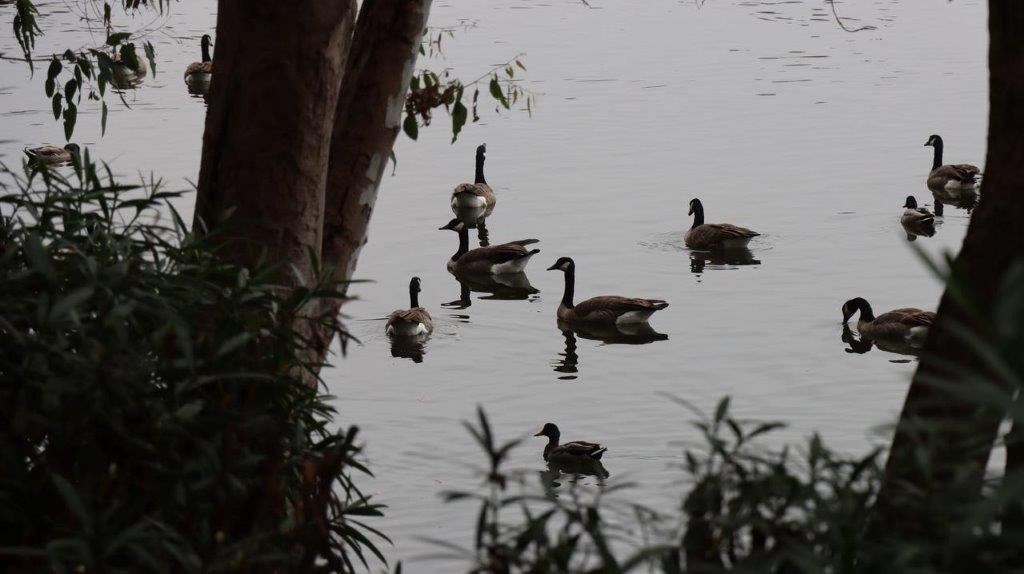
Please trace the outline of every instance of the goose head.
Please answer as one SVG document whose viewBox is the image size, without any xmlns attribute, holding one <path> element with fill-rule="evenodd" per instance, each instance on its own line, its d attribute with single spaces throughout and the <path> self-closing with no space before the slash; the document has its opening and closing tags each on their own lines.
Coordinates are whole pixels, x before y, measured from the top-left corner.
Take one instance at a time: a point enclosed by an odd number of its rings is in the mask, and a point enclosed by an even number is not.
<svg viewBox="0 0 1024 574">
<path fill-rule="evenodd" d="M 915 196 L 908 196 L 905 203 L 903 207 L 910 209 L 914 209 L 919 208 Z"/>
<path fill-rule="evenodd" d="M 417 294 L 421 292 L 421 281 L 419 277 L 414 276 L 411 280 L 409 285 L 410 293 L 417 293 Z"/>
<path fill-rule="evenodd" d="M 932 134 L 929 138 L 924 145 L 927 146 L 931 146 L 942 145 L 942 137 L 936 134 Z"/>
<path fill-rule="evenodd" d="M 201 47 L 208 50 L 212 43 L 212 39 L 210 35 L 204 34 L 201 39 Z"/>
<path fill-rule="evenodd" d="M 550 267 L 546 270 L 557 270 L 565 272 L 574 269 L 575 264 L 572 258 L 566 257 L 561 257 Z"/>
<path fill-rule="evenodd" d="M 78 144 L 74 143 L 70 143 L 66 145 L 65 144 L 64 149 L 72 153 L 73 154 L 78 154 L 80 150 L 80 148 Z"/>
<path fill-rule="evenodd" d="M 534 434 L 533 436 L 538 437 L 544 436 L 550 439 L 558 440 L 560 436 L 560 432 L 557 426 L 553 423 L 547 422 L 540 431 Z"/>
<path fill-rule="evenodd" d="M 689 208 L 688 215 L 692 215 L 698 211 L 702 211 L 702 205 L 701 201 L 697 198 L 692 198 L 689 203 Z"/>
<path fill-rule="evenodd" d="M 486 150 L 486 143 L 479 145 L 476 149 L 476 156 L 479 161 L 485 158 Z"/>
<path fill-rule="evenodd" d="M 847 301 L 842 307 L 843 321 L 845 325 L 856 312 L 861 310 L 868 305 L 867 301 L 860 297 L 856 297 Z"/>
<path fill-rule="evenodd" d="M 465 229 L 465 223 L 458 218 L 454 218 L 448 223 L 444 226 L 440 227 L 439 230 L 450 230 L 460 232 Z"/>
</svg>

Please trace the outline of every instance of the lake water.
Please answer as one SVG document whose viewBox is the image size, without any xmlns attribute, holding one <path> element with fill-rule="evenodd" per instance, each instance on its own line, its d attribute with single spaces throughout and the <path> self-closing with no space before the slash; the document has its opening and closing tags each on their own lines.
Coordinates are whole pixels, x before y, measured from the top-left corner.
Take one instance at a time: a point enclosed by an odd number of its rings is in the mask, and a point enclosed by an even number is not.
<svg viewBox="0 0 1024 574">
<path fill-rule="evenodd" d="M 931 204 L 924 180 L 933 156 L 923 144 L 932 132 L 944 135 L 948 161 L 982 164 L 987 123 L 986 8 L 983 1 L 893 0 L 836 5 L 848 27 L 871 25 L 877 29 L 851 33 L 841 30 L 825 1 L 646 1 L 436 1 L 431 17 L 432 26 L 463 26 L 431 67 L 451 67 L 459 78 L 474 78 L 521 52 L 527 68 L 524 87 L 537 95 L 535 113 L 481 110 L 482 122 L 467 127 L 453 146 L 444 116 L 415 142 L 399 136 L 396 174 L 384 181 L 357 276 L 374 281 L 353 289 L 360 299 L 346 307 L 349 328 L 361 341 L 325 375 L 345 423 L 361 425 L 374 478 L 360 482 L 390 509 L 378 525 L 396 540 L 390 557 L 404 559 L 412 572 L 452 571 L 439 563 L 415 560 L 435 549 L 418 537 L 440 537 L 468 545 L 476 508 L 441 503 L 440 490 L 475 486 L 482 457 L 461 425 L 482 404 L 502 438 L 527 437 L 549 420 L 559 424 L 565 436 L 607 443 L 608 482 L 638 481 L 631 495 L 638 503 L 675 505 L 684 487 L 681 442 L 695 442 L 689 414 L 663 395 L 681 396 L 708 411 L 727 394 L 740 416 L 791 423 L 774 441 L 795 441 L 817 430 L 834 447 L 856 454 L 885 440 L 877 431 L 897 415 L 916 363 L 912 357 L 876 349 L 856 354 L 842 339 L 840 307 L 847 298 L 864 296 L 880 311 L 907 306 L 935 309 L 942 287 L 922 266 L 897 221 L 907 194 Z M 98 114 L 81 112 L 76 136 L 126 176 L 154 171 L 172 188 L 188 188 L 198 171 L 205 102 L 186 93 L 180 71 L 198 56 L 198 38 L 215 24 L 215 3 L 175 4 L 151 38 L 158 50 L 158 74 L 126 94 L 131 111 L 112 101 L 107 136 L 100 138 Z M 541 251 L 526 270 L 536 294 L 509 300 L 474 291 L 465 306 L 459 284 L 444 268 L 458 244 L 454 233 L 436 230 L 452 217 L 447 203 L 452 187 L 473 177 L 473 149 L 488 143 L 487 177 L 500 199 L 488 225 L 492 242 L 537 237 Z M 567 338 L 555 325 L 563 275 L 545 270 L 559 255 L 576 258 L 578 299 L 605 293 L 667 299 L 671 305 L 650 322 L 667 339 L 636 345 Z M 0 60 L 0 160 L 18 161 L 24 144 L 64 141 L 42 91 L 43 72 L 30 79 L 24 65 Z M 699 258 L 682 244 L 690 198 L 701 197 L 709 222 L 731 222 L 761 231 L 743 265 Z M 381 319 L 394 308 L 407 306 L 407 284 L 413 274 L 423 278 L 422 300 L 438 326 L 420 361 L 394 356 Z M 70 3 L 41 3 L 45 31 L 38 52 L 90 42 L 81 32 L 60 32 L 78 24 Z M 931 255 L 959 247 L 969 219 L 965 212 L 949 208 L 936 236 L 915 241 Z M 530 439 L 512 457 L 512 467 L 541 470 L 541 439 Z M 18 53 L 6 25 L 0 52 Z M 9 22 L 12 6 L 0 6 L 0 21 Z"/>
</svg>

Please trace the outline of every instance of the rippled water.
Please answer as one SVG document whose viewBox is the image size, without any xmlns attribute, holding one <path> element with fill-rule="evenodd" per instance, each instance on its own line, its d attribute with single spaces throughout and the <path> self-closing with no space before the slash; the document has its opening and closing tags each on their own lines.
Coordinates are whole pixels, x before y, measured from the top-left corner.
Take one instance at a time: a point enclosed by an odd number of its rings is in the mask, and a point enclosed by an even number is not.
<svg viewBox="0 0 1024 574">
<path fill-rule="evenodd" d="M 488 2 L 436 2 L 430 22 L 436 26 L 471 25 L 446 44 L 447 59 L 435 63 L 469 79 L 523 51 L 528 89 L 537 94 L 535 114 L 482 112 L 483 122 L 468 127 L 454 146 L 444 121 L 397 146 L 397 172 L 384 183 L 358 271 L 358 301 L 346 307 L 350 328 L 362 342 L 326 376 L 346 423 L 361 425 L 376 478 L 362 483 L 391 508 L 381 526 L 397 541 L 391 556 L 408 559 L 432 551 L 420 536 L 448 537 L 467 544 L 475 510 L 440 503 L 438 491 L 475 485 L 473 465 L 483 460 L 459 424 L 483 404 L 503 437 L 526 436 L 548 420 L 559 423 L 565 437 L 599 440 L 611 447 L 605 458 L 612 482 L 627 479 L 641 483 L 632 496 L 645 503 L 675 502 L 681 489 L 681 441 L 694 441 L 688 414 L 661 394 L 684 397 L 708 410 L 727 393 L 742 416 L 791 422 L 778 441 L 818 431 L 835 447 L 860 452 L 879 440 L 874 430 L 898 413 L 915 360 L 844 336 L 839 308 L 846 299 L 863 295 L 879 310 L 908 306 L 935 308 L 941 289 L 912 252 L 897 218 L 907 194 L 931 204 L 924 182 L 932 152 L 922 145 L 931 133 L 943 134 L 949 161 L 982 164 L 987 116 L 985 2 L 901 0 L 837 4 L 848 28 L 871 25 L 877 29 L 847 34 L 836 23 L 827 3 L 814 1 L 665 2 L 493 0 Z M 154 41 L 158 50 L 158 74 L 125 95 L 133 110 L 113 104 L 107 136 L 100 139 L 97 115 L 80 114 L 77 140 L 96 149 L 123 174 L 154 171 L 178 189 L 197 176 L 204 102 L 187 94 L 180 71 L 198 56 L 198 37 L 214 27 L 213 3 L 174 5 Z M 443 265 L 458 244 L 454 233 L 436 230 L 450 219 L 450 188 L 473 177 L 473 150 L 480 141 L 488 144 L 487 177 L 500 200 L 487 225 L 493 243 L 536 236 L 541 250 L 528 267 L 529 285 L 459 285 Z M 653 331 L 608 342 L 561 333 L 554 320 L 563 278 L 544 269 L 564 254 L 577 260 L 577 298 L 606 294 L 663 298 L 672 305 L 651 320 Z M 17 162 L 22 145 L 63 140 L 42 92 L 42 78 L 29 79 L 23 65 L 0 61 L 0 159 Z M 682 242 L 691 197 L 703 199 L 708 221 L 736 223 L 763 233 L 737 258 L 690 252 Z M 423 279 L 421 301 L 434 315 L 437 330 L 423 349 L 394 346 L 383 333 L 383 316 L 406 304 L 410 276 Z M 87 40 L 58 28 L 76 23 L 63 2 L 46 4 L 42 51 Z M 968 221 L 966 212 L 949 208 L 935 236 L 915 241 L 929 253 L 958 248 Z M 513 455 L 514 467 L 542 469 L 539 438 Z M 16 53 L 9 31 L 0 37 L 0 51 Z M 413 571 L 447 570 L 438 564 L 419 565 Z M 12 7 L 0 5 L 0 19 L 7 21 Z"/>
</svg>

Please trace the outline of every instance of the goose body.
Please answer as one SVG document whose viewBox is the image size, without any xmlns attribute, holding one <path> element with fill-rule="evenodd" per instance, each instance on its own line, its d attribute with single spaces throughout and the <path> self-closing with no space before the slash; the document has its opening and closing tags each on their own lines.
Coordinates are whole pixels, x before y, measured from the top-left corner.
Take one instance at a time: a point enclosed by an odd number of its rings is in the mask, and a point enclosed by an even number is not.
<svg viewBox="0 0 1024 574">
<path fill-rule="evenodd" d="M 938 135 L 932 135 L 924 145 L 934 147 L 933 164 L 926 181 L 928 188 L 934 192 L 940 192 L 954 193 L 964 191 L 974 191 L 979 185 L 979 177 L 981 173 L 979 168 L 970 164 L 942 164 L 944 144 L 942 138 Z"/>
<path fill-rule="evenodd" d="M 496 204 L 496 197 L 493 191 L 486 181 L 484 174 L 484 166 L 486 151 L 486 144 L 481 144 L 476 151 L 476 170 L 474 183 L 463 183 L 456 186 L 452 194 L 451 205 L 453 210 L 459 210 L 486 209 L 488 214 Z"/>
<path fill-rule="evenodd" d="M 24 153 L 31 159 L 47 165 L 57 164 L 70 162 L 79 151 L 79 145 L 70 143 L 62 147 L 51 145 L 45 145 L 32 148 L 25 148 Z"/>
<path fill-rule="evenodd" d="M 409 285 L 410 299 L 410 309 L 395 310 L 388 315 L 385 330 L 388 335 L 403 337 L 409 337 L 427 335 L 431 333 L 433 329 L 432 319 L 428 311 L 418 305 L 418 294 L 420 290 L 420 281 L 419 277 L 413 277 Z"/>
<path fill-rule="evenodd" d="M 127 63 L 122 62 L 122 57 L 120 51 L 114 51 L 113 55 L 110 57 L 115 64 L 115 71 L 128 77 L 141 77 L 147 75 L 148 69 L 145 58 L 136 54 L 137 68 L 135 69 L 130 68 Z"/>
<path fill-rule="evenodd" d="M 583 323 L 615 325 L 646 323 L 652 314 L 667 307 L 668 303 L 662 300 L 613 296 L 598 296 L 576 303 L 574 302 L 575 264 L 571 258 L 561 257 L 547 270 L 558 270 L 563 272 L 565 277 L 565 287 L 562 299 L 557 310 L 557 319 L 569 323 Z"/>
<path fill-rule="evenodd" d="M 585 441 L 573 441 L 559 444 L 560 432 L 556 425 L 552 423 L 546 423 L 542 429 L 533 436 L 545 436 L 549 439 L 543 451 L 543 459 L 551 463 L 572 465 L 576 464 L 599 461 L 608 448 L 596 443 Z"/>
<path fill-rule="evenodd" d="M 210 52 L 211 37 L 208 35 L 203 35 L 201 41 L 201 60 L 188 65 L 184 73 L 184 78 L 187 83 L 198 82 L 208 82 L 212 73 L 212 68 L 213 64 Z"/>
<path fill-rule="evenodd" d="M 921 341 L 927 334 L 929 328 L 934 322 L 936 316 L 935 312 L 925 311 L 915 308 L 900 308 L 882 314 L 876 317 L 869 303 L 861 297 L 848 300 L 842 307 L 844 325 L 855 313 L 860 312 L 857 325 L 860 335 L 872 339 L 889 339 L 913 341 Z"/>
<path fill-rule="evenodd" d="M 532 256 L 539 253 L 540 249 L 527 249 L 526 246 L 540 242 L 536 239 L 523 239 L 502 244 L 476 248 L 471 250 L 468 247 L 468 229 L 464 222 L 454 218 L 445 226 L 439 229 L 447 229 L 456 231 L 459 236 L 459 249 L 450 259 L 447 264 L 447 269 L 456 274 L 479 274 L 498 275 L 522 273 Z"/>
<path fill-rule="evenodd" d="M 704 223 L 704 213 L 702 204 L 699 199 L 695 198 L 690 201 L 689 215 L 693 215 L 694 219 L 692 226 L 684 235 L 685 244 L 692 249 L 721 249 L 746 247 L 752 238 L 761 235 L 749 229 L 726 223 L 718 224 L 710 224 Z"/>
</svg>

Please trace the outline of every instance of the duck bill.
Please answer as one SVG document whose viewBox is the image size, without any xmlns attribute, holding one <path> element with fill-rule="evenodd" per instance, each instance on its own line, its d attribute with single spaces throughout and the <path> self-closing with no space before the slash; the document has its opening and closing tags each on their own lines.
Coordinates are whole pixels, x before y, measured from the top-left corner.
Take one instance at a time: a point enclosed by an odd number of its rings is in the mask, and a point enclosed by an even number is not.
<svg viewBox="0 0 1024 574">
<path fill-rule="evenodd" d="M 543 431 L 540 431 L 536 433 L 532 436 L 537 437 L 544 436 Z"/>
</svg>

